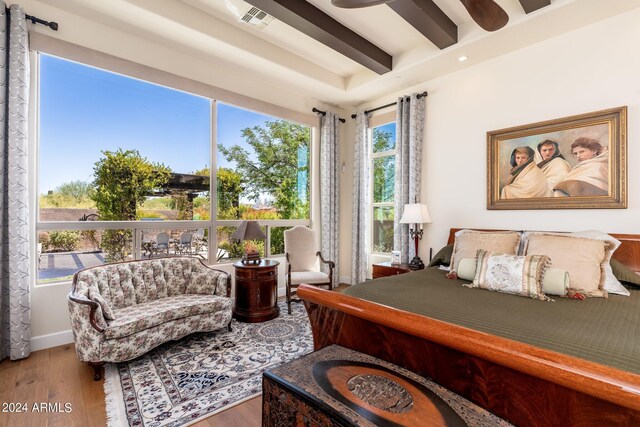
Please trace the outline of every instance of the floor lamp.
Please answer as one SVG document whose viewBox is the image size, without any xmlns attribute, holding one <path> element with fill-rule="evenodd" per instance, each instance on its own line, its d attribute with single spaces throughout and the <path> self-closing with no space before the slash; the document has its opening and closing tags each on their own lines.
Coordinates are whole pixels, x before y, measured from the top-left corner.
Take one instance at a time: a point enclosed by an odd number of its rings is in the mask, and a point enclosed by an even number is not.
<svg viewBox="0 0 640 427">
<path fill-rule="evenodd" d="M 418 255 L 418 249 L 419 241 L 423 236 L 423 224 L 427 223 L 431 223 L 431 221 L 427 206 L 425 204 L 417 203 L 412 204 L 405 204 L 403 214 L 400 220 L 400 224 L 414 224 L 414 228 L 409 230 L 410 232 L 410 238 L 414 239 L 415 247 L 415 257 L 409 262 L 409 268 L 413 270 L 424 269 L 424 264 Z"/>
</svg>

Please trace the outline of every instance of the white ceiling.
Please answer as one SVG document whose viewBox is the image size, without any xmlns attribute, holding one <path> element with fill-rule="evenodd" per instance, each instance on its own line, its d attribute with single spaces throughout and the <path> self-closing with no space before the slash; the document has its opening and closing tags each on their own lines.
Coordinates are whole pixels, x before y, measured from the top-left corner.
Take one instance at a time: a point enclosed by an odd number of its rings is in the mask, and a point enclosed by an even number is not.
<svg viewBox="0 0 640 427">
<path fill-rule="evenodd" d="M 341 9 L 332 6 L 330 0 L 308 0 L 314 5 L 393 56 L 393 71 L 380 76 L 276 19 L 260 30 L 237 19 L 251 6 L 242 0 L 42 0 L 50 5 L 110 27 L 205 58 L 213 64 L 231 64 L 259 76 L 264 84 L 289 88 L 324 103 L 344 107 L 350 107 L 420 83 L 621 13 L 640 7 L 640 0 L 553 0 L 551 5 L 527 15 L 517 0 L 496 0 L 508 13 L 510 20 L 506 27 L 493 33 L 485 32 L 473 22 L 459 0 L 433 0 L 458 26 L 458 43 L 441 51 L 386 5 L 360 9 Z M 470 57 L 465 63 L 457 60 L 462 54 Z"/>
</svg>

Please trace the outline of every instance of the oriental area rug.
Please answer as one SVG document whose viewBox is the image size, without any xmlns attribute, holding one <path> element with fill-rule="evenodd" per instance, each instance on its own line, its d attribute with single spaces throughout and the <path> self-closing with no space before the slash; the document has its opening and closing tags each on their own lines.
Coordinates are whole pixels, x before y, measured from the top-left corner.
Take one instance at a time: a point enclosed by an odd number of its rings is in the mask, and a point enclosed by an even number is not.
<svg viewBox="0 0 640 427">
<path fill-rule="evenodd" d="M 262 372 L 309 353 L 314 349 L 309 321 L 303 304 L 292 304 L 292 316 L 287 313 L 286 304 L 280 303 L 280 317 L 269 321 L 251 324 L 233 321 L 231 333 L 225 328 L 215 332 L 193 334 L 181 340 L 163 344 L 147 354 L 129 362 L 105 365 L 105 378 L 106 409 L 109 426 L 171 427 L 186 426 L 258 395 L 262 392 Z"/>
</svg>

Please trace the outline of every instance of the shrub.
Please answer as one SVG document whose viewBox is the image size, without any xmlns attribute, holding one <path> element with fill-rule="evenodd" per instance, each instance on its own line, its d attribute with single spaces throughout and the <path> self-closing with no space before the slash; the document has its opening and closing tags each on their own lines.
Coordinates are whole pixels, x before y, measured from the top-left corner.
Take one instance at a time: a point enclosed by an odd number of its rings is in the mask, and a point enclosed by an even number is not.
<svg viewBox="0 0 640 427">
<path fill-rule="evenodd" d="M 38 242 L 42 244 L 42 251 L 45 252 L 49 251 L 51 245 L 50 241 L 49 234 L 48 232 L 43 232 L 38 234 Z"/>
<path fill-rule="evenodd" d="M 80 240 L 80 231 L 64 230 L 62 231 L 51 231 L 49 234 L 49 243 L 48 247 L 52 250 L 63 251 L 72 251 L 76 249 Z"/>
<path fill-rule="evenodd" d="M 105 260 L 108 262 L 119 262 L 129 260 L 132 252 L 133 231 L 129 229 L 125 229 L 123 230 L 105 230 L 103 233 L 101 246 L 105 253 Z"/>
</svg>

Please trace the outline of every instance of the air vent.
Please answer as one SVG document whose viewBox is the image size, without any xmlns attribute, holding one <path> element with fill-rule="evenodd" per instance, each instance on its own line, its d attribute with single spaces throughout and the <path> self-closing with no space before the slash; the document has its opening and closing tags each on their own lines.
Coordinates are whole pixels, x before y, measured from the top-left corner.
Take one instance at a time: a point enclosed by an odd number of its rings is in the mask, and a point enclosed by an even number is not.
<svg viewBox="0 0 640 427">
<path fill-rule="evenodd" d="M 255 7 L 251 7 L 243 14 L 240 20 L 249 24 L 260 30 L 264 29 L 274 18 L 274 17 L 259 9 Z"/>
</svg>

